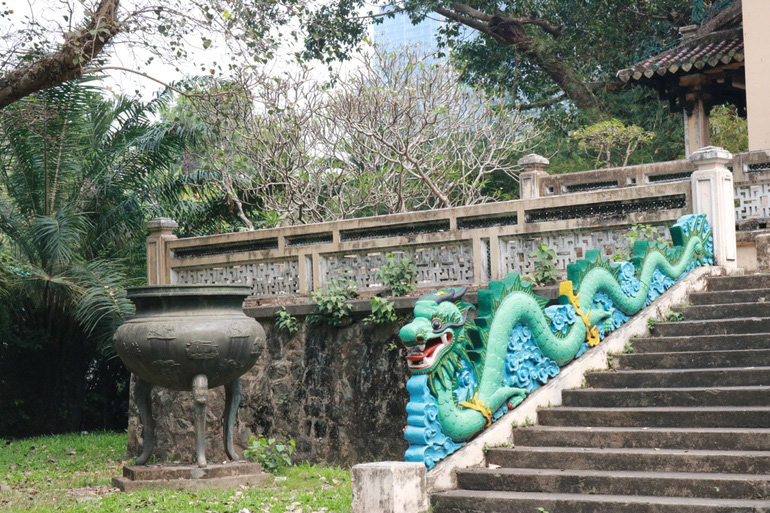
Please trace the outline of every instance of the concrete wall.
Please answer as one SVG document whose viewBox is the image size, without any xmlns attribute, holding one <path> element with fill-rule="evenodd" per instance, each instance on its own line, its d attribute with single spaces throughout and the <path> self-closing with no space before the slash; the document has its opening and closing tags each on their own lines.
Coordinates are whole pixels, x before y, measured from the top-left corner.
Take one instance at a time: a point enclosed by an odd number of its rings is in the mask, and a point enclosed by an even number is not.
<svg viewBox="0 0 770 513">
<path fill-rule="evenodd" d="M 770 91 L 770 53 L 768 49 L 770 45 L 770 34 L 767 29 L 767 24 L 770 19 L 770 3 L 766 0 L 742 0 L 745 53 L 746 84 L 749 142 L 750 151 L 770 149 Z"/>
</svg>

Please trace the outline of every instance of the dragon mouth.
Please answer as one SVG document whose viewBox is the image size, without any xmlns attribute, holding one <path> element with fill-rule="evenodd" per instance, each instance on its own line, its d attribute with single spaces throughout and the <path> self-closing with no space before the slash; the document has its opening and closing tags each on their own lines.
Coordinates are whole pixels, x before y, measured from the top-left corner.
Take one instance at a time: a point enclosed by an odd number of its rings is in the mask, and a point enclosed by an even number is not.
<svg viewBox="0 0 770 513">
<path fill-rule="evenodd" d="M 446 347 L 451 343 L 453 336 L 451 332 L 446 332 L 440 336 L 429 339 L 422 345 L 414 346 L 406 357 L 408 361 L 408 367 L 412 370 L 420 370 L 428 368 L 435 362 L 442 349 Z M 417 338 L 418 342 L 422 342 L 421 338 Z"/>
</svg>

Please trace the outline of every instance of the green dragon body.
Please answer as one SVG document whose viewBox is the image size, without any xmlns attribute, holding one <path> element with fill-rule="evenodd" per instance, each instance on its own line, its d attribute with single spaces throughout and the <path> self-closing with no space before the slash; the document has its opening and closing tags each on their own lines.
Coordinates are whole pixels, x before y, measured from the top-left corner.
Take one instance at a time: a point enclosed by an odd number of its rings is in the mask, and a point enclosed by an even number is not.
<svg viewBox="0 0 770 513">
<path fill-rule="evenodd" d="M 414 308 L 415 319 L 400 330 L 400 337 L 409 350 L 407 358 L 412 377 L 407 385 L 410 392 L 406 437 L 410 444 L 406 460 L 424 462 L 430 466 L 482 430 L 497 418 L 523 401 L 531 390 L 545 382 L 589 346 L 598 344 L 603 335 L 626 321 L 693 268 L 713 261 L 713 244 L 710 227 L 703 216 L 684 216 L 671 230 L 674 246 L 668 247 L 642 241 L 635 243 L 631 262 L 611 263 L 601 258 L 598 251 L 587 251 L 586 258 L 568 266 L 568 281 L 561 282 L 558 303 L 548 306 L 548 300 L 534 294 L 531 285 L 515 274 L 508 274 L 504 280 L 492 282 L 478 293 L 478 310 L 475 319 L 469 318 L 474 305 L 462 302 L 463 289 L 449 289 L 420 299 Z"/>
</svg>

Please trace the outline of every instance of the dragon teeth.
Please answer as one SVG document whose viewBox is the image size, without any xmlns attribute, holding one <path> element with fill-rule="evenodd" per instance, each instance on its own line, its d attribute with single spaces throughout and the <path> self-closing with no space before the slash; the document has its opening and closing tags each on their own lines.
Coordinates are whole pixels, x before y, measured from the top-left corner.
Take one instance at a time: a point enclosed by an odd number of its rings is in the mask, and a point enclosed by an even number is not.
<svg viewBox="0 0 770 513">
<path fill-rule="evenodd" d="M 414 346 L 415 348 L 421 352 L 424 351 L 425 347 L 425 344 L 421 344 L 423 345 Z"/>
</svg>

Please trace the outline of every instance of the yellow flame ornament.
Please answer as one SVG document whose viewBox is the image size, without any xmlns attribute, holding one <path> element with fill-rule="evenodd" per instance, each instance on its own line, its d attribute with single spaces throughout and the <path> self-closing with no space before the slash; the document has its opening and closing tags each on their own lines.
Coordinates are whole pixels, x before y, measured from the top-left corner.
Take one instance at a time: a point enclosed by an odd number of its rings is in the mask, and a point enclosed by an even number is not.
<svg viewBox="0 0 770 513">
<path fill-rule="evenodd" d="M 485 417 L 487 422 L 486 425 L 488 428 L 492 423 L 492 416 L 493 414 L 489 405 L 485 405 L 483 402 L 478 399 L 478 392 L 473 397 L 471 401 L 467 401 L 459 402 L 460 406 L 478 411 Z"/>
<path fill-rule="evenodd" d="M 590 313 L 590 310 L 583 312 L 580 307 L 580 293 L 574 294 L 573 285 L 572 281 L 564 281 L 560 283 L 559 290 L 559 294 L 567 297 L 571 305 L 575 308 L 576 312 L 586 326 L 586 339 L 590 347 L 598 345 L 600 341 L 600 335 L 598 330 L 598 326 L 591 326 L 589 317 Z"/>
</svg>

